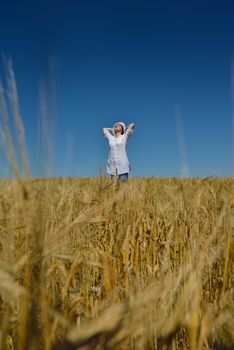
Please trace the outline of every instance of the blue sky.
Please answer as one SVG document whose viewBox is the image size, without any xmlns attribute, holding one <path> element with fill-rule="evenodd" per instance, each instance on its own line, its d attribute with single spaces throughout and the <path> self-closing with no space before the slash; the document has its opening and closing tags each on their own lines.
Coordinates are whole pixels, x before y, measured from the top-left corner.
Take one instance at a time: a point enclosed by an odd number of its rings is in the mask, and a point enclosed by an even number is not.
<svg viewBox="0 0 234 350">
<path fill-rule="evenodd" d="M 182 175 L 197 176 L 231 176 L 233 172 L 231 78 L 231 65 L 234 55 L 234 4 L 230 1 L 215 1 L 123 0 L 47 1 L 38 2 L 20 1 L 1 2 L 0 21 L 0 52 L 12 57 L 17 82 L 21 110 L 26 132 L 26 139 L 33 176 L 45 175 L 45 163 L 50 165 L 50 176 L 96 176 L 101 169 L 105 169 L 108 152 L 108 144 L 102 133 L 102 127 L 111 127 L 116 121 L 135 122 L 135 130 L 129 142 L 127 152 L 132 169 L 131 176 L 178 176 Z M 49 114 L 49 140 L 40 136 L 40 91 L 47 95 Z M 48 155 L 48 141 L 53 149 L 53 163 Z M 0 63 L 0 75 L 4 82 L 4 64 Z M 2 166 L 0 175 L 5 175 Z"/>
</svg>

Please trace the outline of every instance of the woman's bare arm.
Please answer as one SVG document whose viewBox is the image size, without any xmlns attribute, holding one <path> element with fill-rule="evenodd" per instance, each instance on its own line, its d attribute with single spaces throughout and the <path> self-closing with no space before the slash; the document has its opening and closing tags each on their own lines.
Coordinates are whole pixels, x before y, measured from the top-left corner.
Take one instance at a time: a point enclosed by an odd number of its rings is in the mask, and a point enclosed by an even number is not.
<svg viewBox="0 0 234 350">
<path fill-rule="evenodd" d="M 132 123 L 128 125 L 127 128 L 132 129 L 134 129 L 135 125 L 136 124 Z"/>
<path fill-rule="evenodd" d="M 112 131 L 112 128 L 103 128 L 103 131 Z"/>
</svg>

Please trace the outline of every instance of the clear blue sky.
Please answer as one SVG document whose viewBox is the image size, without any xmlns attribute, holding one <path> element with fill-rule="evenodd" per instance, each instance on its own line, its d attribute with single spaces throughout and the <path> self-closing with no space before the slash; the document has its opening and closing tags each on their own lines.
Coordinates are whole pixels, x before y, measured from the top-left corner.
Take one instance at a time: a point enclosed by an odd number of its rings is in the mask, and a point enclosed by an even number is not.
<svg viewBox="0 0 234 350">
<path fill-rule="evenodd" d="M 54 114 L 50 119 L 50 140 L 55 150 L 51 176 L 96 176 L 101 168 L 105 168 L 108 152 L 108 144 L 102 133 L 102 127 L 111 127 L 116 121 L 135 122 L 135 130 L 129 142 L 127 152 L 132 168 L 131 176 L 178 176 L 182 174 L 193 176 L 206 176 L 213 175 L 228 176 L 233 175 L 232 152 L 231 62 L 234 55 L 234 1 L 146 0 L 116 0 L 48 1 L 0 1 L 0 52 L 12 57 L 17 82 L 21 109 L 26 131 L 26 140 L 34 176 L 43 175 L 39 165 L 41 158 L 46 159 L 47 146 L 39 148 L 40 140 L 39 86 L 44 80 L 48 91 L 49 108 Z M 1 61 L 0 74 L 4 81 L 4 67 Z"/>
</svg>

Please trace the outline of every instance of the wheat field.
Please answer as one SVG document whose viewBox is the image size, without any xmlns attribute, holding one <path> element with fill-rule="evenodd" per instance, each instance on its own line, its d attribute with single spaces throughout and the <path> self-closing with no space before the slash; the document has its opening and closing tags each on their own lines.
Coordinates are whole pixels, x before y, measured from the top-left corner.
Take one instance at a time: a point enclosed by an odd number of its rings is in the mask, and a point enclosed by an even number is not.
<svg viewBox="0 0 234 350">
<path fill-rule="evenodd" d="M 232 348 L 234 339 L 234 178 L 157 178 L 149 177 L 131 178 L 116 190 L 107 176 L 85 178 L 15 179 L 0 181 L 0 331 L 1 349 L 57 349 L 205 349 Z"/>
</svg>

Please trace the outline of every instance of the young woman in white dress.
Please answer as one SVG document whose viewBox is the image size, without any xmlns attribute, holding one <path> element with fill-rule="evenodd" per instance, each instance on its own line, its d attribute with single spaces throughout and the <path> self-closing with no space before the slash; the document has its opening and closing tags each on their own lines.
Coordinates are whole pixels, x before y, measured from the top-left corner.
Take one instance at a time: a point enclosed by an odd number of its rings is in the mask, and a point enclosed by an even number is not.
<svg viewBox="0 0 234 350">
<path fill-rule="evenodd" d="M 103 128 L 104 135 L 107 139 L 109 143 L 109 152 L 107 164 L 107 173 L 111 175 L 111 179 L 123 182 L 128 179 L 128 174 L 131 169 L 126 152 L 126 148 L 129 136 L 133 133 L 134 123 L 130 123 L 126 128 L 124 122 L 116 122 L 112 128 Z"/>
</svg>

